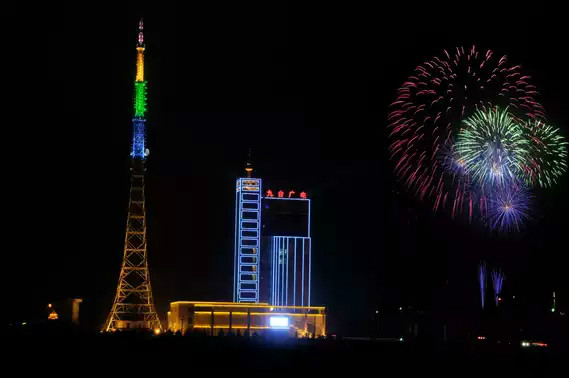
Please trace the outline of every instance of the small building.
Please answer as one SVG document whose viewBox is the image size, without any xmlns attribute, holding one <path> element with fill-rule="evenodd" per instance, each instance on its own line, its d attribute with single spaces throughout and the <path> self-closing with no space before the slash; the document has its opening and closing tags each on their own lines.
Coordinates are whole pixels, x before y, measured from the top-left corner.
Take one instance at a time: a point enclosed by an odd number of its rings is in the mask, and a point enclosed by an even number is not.
<svg viewBox="0 0 569 378">
<path fill-rule="evenodd" d="M 266 303 L 205 302 L 195 301 L 178 301 L 170 303 L 170 310 L 168 314 L 168 329 L 173 332 L 181 331 L 183 333 L 195 331 L 202 331 L 209 335 L 219 335 L 221 332 L 226 335 L 230 332 L 244 334 L 244 333 L 264 335 L 271 333 L 286 334 L 290 337 L 317 337 L 326 335 L 326 318 L 325 307 L 309 306 L 273 306 Z"/>
<path fill-rule="evenodd" d="M 79 325 L 80 304 L 84 301 L 79 298 L 68 298 L 70 299 L 60 300 L 53 303 L 49 303 L 47 307 L 47 318 L 50 320 L 60 320 L 61 322 L 74 324 Z"/>
</svg>

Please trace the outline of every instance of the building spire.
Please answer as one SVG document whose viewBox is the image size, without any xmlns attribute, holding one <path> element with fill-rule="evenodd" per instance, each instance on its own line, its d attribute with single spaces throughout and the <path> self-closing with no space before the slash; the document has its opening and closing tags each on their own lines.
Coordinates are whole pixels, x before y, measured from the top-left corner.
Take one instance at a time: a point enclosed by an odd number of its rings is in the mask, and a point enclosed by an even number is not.
<svg viewBox="0 0 569 378">
<path fill-rule="evenodd" d="M 143 19 L 141 18 L 139 22 L 139 24 L 138 31 L 139 29 L 138 38 L 138 47 L 144 47 L 144 43 L 143 26 Z"/>
<path fill-rule="evenodd" d="M 148 153 L 145 138 L 145 127 L 147 107 L 147 83 L 144 74 L 144 57 L 145 47 L 143 33 L 143 21 L 141 18 L 138 25 L 138 42 L 136 46 L 137 55 L 136 62 L 135 94 L 134 98 L 133 137 L 131 156 L 138 159 L 145 159 Z"/>
<path fill-rule="evenodd" d="M 246 162 L 245 170 L 248 178 L 251 178 L 253 169 L 251 154 L 251 149 L 249 149 L 248 156 L 248 158 Z"/>
<path fill-rule="evenodd" d="M 136 47 L 137 53 L 136 81 L 137 82 L 144 82 L 144 52 L 145 48 L 143 30 L 143 22 L 142 18 L 139 22 L 138 31 L 139 29 L 138 36 L 138 42 Z"/>
</svg>

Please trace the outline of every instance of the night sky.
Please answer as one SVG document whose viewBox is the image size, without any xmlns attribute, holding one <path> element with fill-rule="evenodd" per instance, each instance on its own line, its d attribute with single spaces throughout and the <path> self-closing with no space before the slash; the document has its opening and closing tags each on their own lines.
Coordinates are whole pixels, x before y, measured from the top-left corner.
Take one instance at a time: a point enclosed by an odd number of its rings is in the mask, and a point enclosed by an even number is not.
<svg viewBox="0 0 569 378">
<path fill-rule="evenodd" d="M 475 45 L 508 55 L 511 63 L 520 64 L 533 78 L 550 121 L 569 136 L 569 125 L 565 47 L 565 12 L 543 5 L 489 6 L 473 2 L 468 9 L 434 9 L 430 3 L 419 7 L 404 3 L 373 8 L 344 4 L 309 9 L 304 6 L 206 2 L 154 3 L 153 7 L 130 1 L 122 5 L 103 5 L 97 2 L 88 7 L 60 9 L 64 22 L 52 25 L 46 39 L 50 49 L 48 67 L 56 117 L 71 118 L 72 125 L 54 130 L 56 166 L 42 182 L 44 199 L 49 209 L 42 244 L 47 253 L 39 253 L 24 295 L 14 294 L 14 318 L 20 319 L 43 309 L 46 303 L 73 296 L 85 298 L 84 320 L 99 326 L 110 309 L 117 283 L 122 258 L 129 185 L 129 161 L 137 21 L 144 16 L 146 51 L 145 76 L 149 83 L 148 142 L 150 153 L 147 165 L 148 253 L 155 301 L 162 319 L 172 300 L 230 300 L 232 291 L 234 192 L 235 179 L 242 174 L 248 148 L 252 148 L 256 176 L 262 177 L 265 188 L 305 190 L 313 202 L 313 303 L 328 306 L 330 330 L 356 334 L 366 334 L 367 322 L 376 306 L 412 305 L 429 309 L 441 302 L 466 308 L 478 306 L 476 269 L 481 258 L 506 272 L 505 288 L 537 306 L 548 306 L 551 291 L 556 290 L 562 304 L 569 297 L 566 259 L 567 175 L 551 190 L 537 192 L 534 219 L 520 234 L 496 235 L 478 226 L 449 220 L 446 214 L 433 214 L 428 203 L 419 203 L 406 194 L 394 176 L 387 152 L 386 114 L 397 89 L 416 65 L 450 47 Z"/>
</svg>

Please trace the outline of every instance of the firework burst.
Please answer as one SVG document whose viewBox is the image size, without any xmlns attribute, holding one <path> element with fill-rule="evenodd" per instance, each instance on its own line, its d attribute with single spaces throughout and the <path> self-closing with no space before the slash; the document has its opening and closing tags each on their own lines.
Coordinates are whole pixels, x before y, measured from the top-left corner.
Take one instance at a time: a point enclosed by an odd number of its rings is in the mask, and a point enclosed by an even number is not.
<svg viewBox="0 0 569 378">
<path fill-rule="evenodd" d="M 500 110 L 496 108 L 491 108 L 487 110 L 477 110 L 474 114 L 463 121 L 464 128 L 460 130 L 457 138 L 456 147 L 458 159 L 464 163 L 467 171 L 473 179 L 481 186 L 507 185 L 521 176 L 523 168 L 529 159 L 529 140 L 525 137 L 521 126 L 515 119 L 511 117 L 507 110 Z"/>
<path fill-rule="evenodd" d="M 531 195 L 524 186 L 514 184 L 499 187 L 494 190 L 488 201 L 488 211 L 486 218 L 489 226 L 493 229 L 500 231 L 507 231 L 514 230 L 519 231 L 524 222 L 530 219 L 529 211 L 530 207 Z"/>
<path fill-rule="evenodd" d="M 440 154 L 444 155 L 445 147 L 453 144 L 452 140 L 463 118 L 472 115 L 475 110 L 484 108 L 488 103 L 504 107 L 509 106 L 513 114 L 524 118 L 539 119 L 544 116 L 543 108 L 535 99 L 537 92 L 527 76 L 522 73 L 520 66 L 511 66 L 505 56 L 498 57 L 491 51 L 478 51 L 474 46 L 470 49 L 458 48 L 452 54 L 445 50 L 443 57 L 436 57 L 416 67 L 413 73 L 397 91 L 397 99 L 392 104 L 388 117 L 391 143 L 389 149 L 391 158 L 394 162 L 396 173 L 404 184 L 421 198 L 431 198 L 435 210 L 452 200 L 452 215 L 467 205 L 470 217 L 478 199 L 467 189 L 469 185 L 463 181 L 464 177 L 455 171 L 447 172 Z"/>
<path fill-rule="evenodd" d="M 567 143 L 564 138 L 559 133 L 559 129 L 553 127 L 537 120 L 531 120 L 524 124 L 523 130 L 529 141 L 529 145 L 530 157 L 524 167 L 525 178 L 528 185 L 539 185 L 543 187 L 549 187 L 556 183 L 558 179 L 567 169 Z"/>
</svg>

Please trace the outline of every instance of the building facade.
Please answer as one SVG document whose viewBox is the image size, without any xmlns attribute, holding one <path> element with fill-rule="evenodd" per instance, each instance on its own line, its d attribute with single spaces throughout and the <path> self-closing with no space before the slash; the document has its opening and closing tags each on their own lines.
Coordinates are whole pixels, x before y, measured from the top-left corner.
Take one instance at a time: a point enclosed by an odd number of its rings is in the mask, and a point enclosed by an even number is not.
<svg viewBox="0 0 569 378">
<path fill-rule="evenodd" d="M 278 334 L 293 337 L 315 337 L 326 336 L 326 316 L 324 307 L 292 306 L 272 306 L 266 303 L 209 302 L 189 301 L 179 301 L 170 303 L 170 310 L 168 314 L 168 329 L 173 332 L 179 331 L 183 334 L 190 332 L 199 332 L 214 336 L 231 333 L 244 335 L 248 333 L 261 335 Z"/>
<path fill-rule="evenodd" d="M 268 267 L 263 266 L 263 278 L 267 277 L 266 284 L 262 286 L 266 290 L 266 294 L 262 292 L 262 298 L 267 300 L 272 306 L 311 306 L 311 283 L 312 243 L 310 233 L 310 199 L 304 197 L 284 197 L 264 196 L 263 201 L 263 246 L 268 255 L 266 259 Z"/>
<path fill-rule="evenodd" d="M 261 255 L 261 211 L 262 179 L 247 177 L 249 178 L 239 178 L 236 183 L 235 237 L 234 252 L 234 279 L 233 302 L 241 302 L 258 303 L 260 296 L 260 282 L 259 271 Z"/>
</svg>

